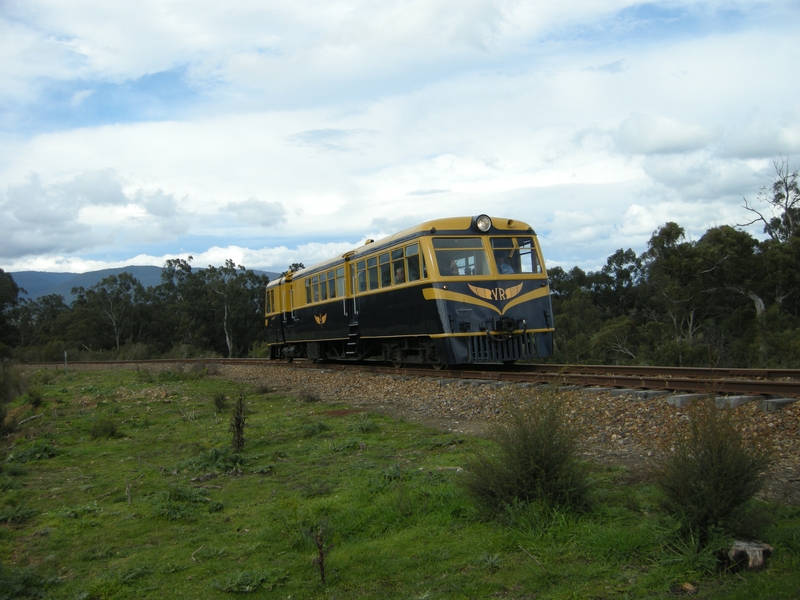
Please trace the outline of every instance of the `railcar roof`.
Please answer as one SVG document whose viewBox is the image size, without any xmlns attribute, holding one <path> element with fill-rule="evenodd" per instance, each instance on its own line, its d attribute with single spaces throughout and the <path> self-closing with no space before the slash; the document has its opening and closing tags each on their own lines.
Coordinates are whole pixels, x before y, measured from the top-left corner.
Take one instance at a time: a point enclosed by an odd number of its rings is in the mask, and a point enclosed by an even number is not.
<svg viewBox="0 0 800 600">
<path fill-rule="evenodd" d="M 478 234 L 471 229 L 473 216 L 462 216 L 437 219 L 424 222 L 375 241 L 371 241 L 344 254 L 299 270 L 292 275 L 294 279 L 316 271 L 321 271 L 341 262 L 345 256 L 355 257 L 376 251 L 381 248 L 426 234 L 455 235 L 469 233 L 476 235 L 490 235 L 499 231 L 505 233 L 529 233 L 534 230 L 526 223 L 514 219 L 491 217 L 493 226 L 492 230 L 485 234 Z M 276 285 L 284 278 L 280 278 L 270 282 L 269 286 Z"/>
</svg>

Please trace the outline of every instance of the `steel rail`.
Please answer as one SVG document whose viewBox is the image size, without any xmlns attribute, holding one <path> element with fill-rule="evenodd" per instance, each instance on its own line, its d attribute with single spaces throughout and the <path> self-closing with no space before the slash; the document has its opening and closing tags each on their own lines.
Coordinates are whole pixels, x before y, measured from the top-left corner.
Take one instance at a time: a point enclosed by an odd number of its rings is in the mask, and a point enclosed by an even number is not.
<svg viewBox="0 0 800 600">
<path fill-rule="evenodd" d="M 539 373 L 582 374 L 596 374 L 634 375 L 691 378 L 706 378 L 710 379 L 723 378 L 770 379 L 793 379 L 800 380 L 800 369 L 732 368 L 674 367 L 644 366 L 591 365 L 535 364 L 537 365 L 520 365 L 520 368 L 529 370 Z"/>
<path fill-rule="evenodd" d="M 800 397 L 800 370 L 786 369 L 713 369 L 658 367 L 626 367 L 595 365 L 521 365 L 509 370 L 503 367 L 491 365 L 476 369 L 448 369 L 436 370 L 425 367 L 396 368 L 379 364 L 322 363 L 300 360 L 290 363 L 265 359 L 245 359 L 203 358 L 197 359 L 159 359 L 124 361 L 73 361 L 72 365 L 100 365 L 135 366 L 148 364 L 223 364 L 273 366 L 285 366 L 329 370 L 356 370 L 379 374 L 442 378 L 500 381 L 563 385 L 596 386 L 611 388 L 624 388 L 709 393 Z M 58 367 L 63 363 L 24 363 L 29 366 L 44 365 Z"/>
</svg>

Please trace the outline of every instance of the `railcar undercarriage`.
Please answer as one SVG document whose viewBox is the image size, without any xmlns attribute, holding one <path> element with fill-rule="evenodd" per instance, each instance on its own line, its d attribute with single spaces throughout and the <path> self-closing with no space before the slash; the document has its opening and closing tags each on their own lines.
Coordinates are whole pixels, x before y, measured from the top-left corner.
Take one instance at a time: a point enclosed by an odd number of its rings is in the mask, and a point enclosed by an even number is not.
<svg viewBox="0 0 800 600">
<path fill-rule="evenodd" d="M 281 359 L 306 358 L 311 360 L 358 361 L 380 361 L 390 363 L 397 367 L 407 364 L 421 364 L 441 368 L 451 364 L 512 363 L 521 360 L 530 360 L 549 354 L 546 341 L 538 339 L 534 333 L 524 331 L 515 333 L 488 332 L 474 336 L 456 336 L 434 339 L 427 337 L 411 337 L 384 339 L 372 339 L 338 340 L 318 342 L 300 342 L 271 347 L 271 359 Z"/>
</svg>

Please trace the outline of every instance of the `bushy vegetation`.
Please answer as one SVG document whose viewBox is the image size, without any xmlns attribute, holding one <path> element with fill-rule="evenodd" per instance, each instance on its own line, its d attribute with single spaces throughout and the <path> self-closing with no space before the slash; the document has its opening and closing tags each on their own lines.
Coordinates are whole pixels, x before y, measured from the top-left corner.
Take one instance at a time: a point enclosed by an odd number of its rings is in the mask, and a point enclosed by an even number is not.
<svg viewBox="0 0 800 600">
<path fill-rule="evenodd" d="M 525 416 L 527 434 L 505 432 L 496 441 L 438 432 L 381 415 L 275 394 L 257 397 L 248 389 L 246 452 L 233 452 L 229 418 L 221 416 L 209 398 L 234 386 L 217 378 L 158 381 L 135 372 L 108 371 L 30 377 L 41 388 L 43 418 L 25 423 L 18 432 L 3 438 L 0 485 L 0 591 L 22 598 L 143 598 L 169 592 L 172 598 L 200 598 L 249 593 L 268 598 L 526 598 L 559 599 L 632 597 L 673 599 L 687 581 L 697 589 L 696 598 L 790 598 L 800 587 L 800 547 L 796 534 L 800 519 L 798 507 L 769 505 L 773 520 L 763 531 L 763 539 L 777 548 L 765 572 L 732 574 L 718 571 L 713 548 L 701 546 L 672 513 L 661 510 L 662 494 L 648 482 L 632 483 L 626 470 L 584 463 L 579 470 L 593 502 L 578 502 L 584 510 L 573 510 L 536 477 L 536 468 L 528 478 L 536 494 L 512 496 L 487 520 L 482 501 L 465 492 L 462 481 L 470 476 L 474 456 L 503 457 L 499 449 L 506 435 L 512 446 L 569 455 L 579 440 L 568 427 L 553 435 L 561 426 L 557 393 L 518 398 L 519 403 L 537 402 L 538 417 Z M 91 437 L 92 425 L 111 417 L 124 429 L 125 437 Z M 527 467 L 526 452 L 509 452 L 510 460 Z M 22 396 L 12 402 L 12 408 L 30 410 Z M 574 499 L 573 484 L 562 487 Z M 493 465 L 508 476 L 508 467 Z"/>
<path fill-rule="evenodd" d="M 147 289 L 128 272 L 110 276 L 88 289 L 81 287 L 72 290 L 75 300 L 68 305 L 61 295 L 52 295 L 30 300 L 19 300 L 19 289 L 9 275 L 0 270 L 0 357 L 6 354 L 22 361 L 64 361 L 66 353 L 67 360 L 135 360 L 158 357 L 171 358 L 196 358 L 220 356 L 245 356 L 256 343 L 263 340 L 263 297 L 268 278 L 229 261 L 223 266 L 194 270 L 186 259 L 168 260 L 162 271 L 162 284 Z"/>
<path fill-rule="evenodd" d="M 533 395 L 524 402 L 507 410 L 507 417 L 490 429 L 489 437 L 496 445 L 490 450 L 485 450 L 473 456 L 467 464 L 464 485 L 469 494 L 485 509 L 497 513 L 521 502 L 542 501 L 550 505 L 571 508 L 582 508 L 586 507 L 588 486 L 585 469 L 579 460 L 579 433 L 568 421 L 558 394 L 552 391 L 541 394 Z"/>
<path fill-rule="evenodd" d="M 555 362 L 598 364 L 646 364 L 676 366 L 764 367 L 800 368 L 800 176 L 784 160 L 775 162 L 776 171 L 771 185 L 763 189 L 757 203 L 747 204 L 746 214 L 756 217 L 743 224 L 763 223 L 766 239 L 759 240 L 740 228 L 724 225 L 711 228 L 697 240 L 689 240 L 680 224 L 671 221 L 656 229 L 640 256 L 630 248 L 617 250 L 600 270 L 585 272 L 577 267 L 567 270 L 558 267 L 548 270 L 553 298 L 556 345 Z"/>
<path fill-rule="evenodd" d="M 24 384 L 18 368 L 10 361 L 6 360 L 0 360 L 0 405 L 4 405 L 13 400 L 24 392 Z"/>
<path fill-rule="evenodd" d="M 656 472 L 655 483 L 663 494 L 665 510 L 680 520 L 688 530 L 695 534 L 702 545 L 707 544 L 712 534 L 743 536 L 749 539 L 757 538 L 765 524 L 764 516 L 752 502 L 764 483 L 765 472 L 772 458 L 769 448 L 747 443 L 740 428 L 736 424 L 732 411 L 717 408 L 713 399 L 693 404 L 689 411 L 690 420 L 672 441 L 673 446 L 661 461 Z"/>
</svg>

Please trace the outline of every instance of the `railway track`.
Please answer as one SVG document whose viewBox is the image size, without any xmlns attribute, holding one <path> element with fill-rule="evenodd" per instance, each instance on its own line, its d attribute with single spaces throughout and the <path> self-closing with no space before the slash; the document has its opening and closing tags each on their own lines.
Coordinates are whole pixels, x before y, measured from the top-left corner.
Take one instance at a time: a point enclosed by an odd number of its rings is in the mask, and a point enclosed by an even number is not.
<svg viewBox="0 0 800 600">
<path fill-rule="evenodd" d="M 510 368 L 499 365 L 487 365 L 480 367 L 436 370 L 423 367 L 397 368 L 380 364 L 316 363 L 298 359 L 289 365 L 295 368 L 306 368 L 336 370 L 356 369 L 373 373 L 425 377 L 505 381 L 645 390 L 664 390 L 673 392 L 758 395 L 770 397 L 787 397 L 800 398 L 800 369 L 723 369 L 713 368 L 546 364 L 528 365 L 516 365 Z M 109 364 L 134 366 L 150 364 L 245 364 L 271 366 L 288 364 L 266 359 L 172 359 L 108 362 L 77 362 L 72 365 L 98 365 Z M 57 366 L 61 363 L 37 363 Z"/>
</svg>

